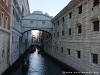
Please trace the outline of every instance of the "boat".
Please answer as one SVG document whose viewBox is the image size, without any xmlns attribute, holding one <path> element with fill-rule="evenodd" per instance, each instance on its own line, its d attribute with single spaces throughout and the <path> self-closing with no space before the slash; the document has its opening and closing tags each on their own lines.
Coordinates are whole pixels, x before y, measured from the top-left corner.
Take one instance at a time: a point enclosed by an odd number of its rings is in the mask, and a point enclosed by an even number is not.
<svg viewBox="0 0 100 75">
<path fill-rule="evenodd" d="M 23 70 L 27 70 L 29 67 L 29 59 L 27 58 L 25 59 L 24 60 L 22 66 Z"/>
</svg>

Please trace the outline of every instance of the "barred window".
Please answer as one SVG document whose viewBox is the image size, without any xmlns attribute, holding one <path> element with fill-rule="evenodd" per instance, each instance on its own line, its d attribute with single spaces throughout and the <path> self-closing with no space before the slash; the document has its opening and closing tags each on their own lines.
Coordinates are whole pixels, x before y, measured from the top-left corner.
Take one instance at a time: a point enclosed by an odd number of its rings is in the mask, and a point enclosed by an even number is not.
<svg viewBox="0 0 100 75">
<path fill-rule="evenodd" d="M 80 25 L 78 25 L 78 34 L 81 33 L 82 33 L 82 26 Z"/>
<path fill-rule="evenodd" d="M 62 36 L 64 36 L 64 29 L 62 32 Z"/>
<path fill-rule="evenodd" d="M 69 56 L 70 54 L 70 49 L 67 49 L 68 53 Z"/>
<path fill-rule="evenodd" d="M 71 20 L 72 16 L 72 12 L 69 13 L 69 17 Z"/>
<path fill-rule="evenodd" d="M 69 35 L 71 35 L 71 27 L 69 30 Z"/>
<path fill-rule="evenodd" d="M 62 17 L 64 23 L 65 19 L 63 16 L 63 19 Z"/>
<path fill-rule="evenodd" d="M 94 64 L 98 64 L 98 55 L 96 54 L 92 54 L 92 61 Z"/>
<path fill-rule="evenodd" d="M 82 12 L 82 6 L 81 4 L 78 8 L 79 10 L 79 14 L 83 13 Z"/>
<path fill-rule="evenodd" d="M 59 24 L 59 19 L 58 21 L 58 26 Z"/>
<path fill-rule="evenodd" d="M 93 30 L 95 31 L 99 31 L 99 20 L 95 21 L 93 23 Z"/>
<path fill-rule="evenodd" d="M 63 47 L 61 47 L 61 51 L 63 54 Z"/>
<path fill-rule="evenodd" d="M 79 58 L 80 60 L 81 56 L 81 52 L 79 51 L 77 51 L 77 58 Z"/>
</svg>

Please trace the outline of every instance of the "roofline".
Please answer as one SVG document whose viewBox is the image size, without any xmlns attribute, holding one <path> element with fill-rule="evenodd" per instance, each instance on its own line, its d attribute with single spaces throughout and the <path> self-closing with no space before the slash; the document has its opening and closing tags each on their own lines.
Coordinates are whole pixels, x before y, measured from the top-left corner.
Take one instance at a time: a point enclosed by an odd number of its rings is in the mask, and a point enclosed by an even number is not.
<svg viewBox="0 0 100 75">
<path fill-rule="evenodd" d="M 28 16 L 31 15 L 42 15 L 48 17 L 50 19 L 52 19 L 52 17 L 44 14 L 30 14 L 23 17 L 23 18 Z"/>
<path fill-rule="evenodd" d="M 84 0 L 71 0 L 68 4 L 68 5 L 63 8 L 52 20 L 52 22 L 56 20 L 61 16 L 67 12 L 69 11 L 67 10 L 69 10 L 79 3 L 80 2 Z"/>
</svg>

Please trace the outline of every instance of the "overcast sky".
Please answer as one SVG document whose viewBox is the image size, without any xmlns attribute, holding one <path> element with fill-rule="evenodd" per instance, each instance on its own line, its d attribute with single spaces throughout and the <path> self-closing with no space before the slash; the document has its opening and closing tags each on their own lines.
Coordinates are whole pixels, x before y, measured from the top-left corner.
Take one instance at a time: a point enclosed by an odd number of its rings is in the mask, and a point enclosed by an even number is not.
<svg viewBox="0 0 100 75">
<path fill-rule="evenodd" d="M 55 16 L 68 4 L 71 0 L 29 0 L 30 12 L 32 13 L 34 11 L 42 11 L 44 13 L 48 13 L 49 15 L 54 17 Z"/>
</svg>

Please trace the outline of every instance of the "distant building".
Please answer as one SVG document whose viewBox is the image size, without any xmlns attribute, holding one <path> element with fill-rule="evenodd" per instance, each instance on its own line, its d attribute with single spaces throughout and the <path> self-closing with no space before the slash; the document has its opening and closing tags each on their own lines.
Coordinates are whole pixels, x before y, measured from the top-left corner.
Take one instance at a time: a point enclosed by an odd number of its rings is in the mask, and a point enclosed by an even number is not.
<svg viewBox="0 0 100 75">
<path fill-rule="evenodd" d="M 0 75 L 1 75 L 2 71 L 3 73 L 5 69 L 6 70 L 10 64 L 10 59 L 9 55 L 10 51 L 10 16 L 11 12 L 10 14 L 10 9 L 11 5 L 10 7 L 11 3 L 11 0 L 0 0 Z"/>
<path fill-rule="evenodd" d="M 58 14 L 52 19 L 53 24 L 53 41 L 52 39 L 53 44 L 53 48 L 51 52 L 52 56 L 53 56 L 64 63 L 77 70 L 81 72 L 89 72 L 84 74 L 87 75 L 99 75 L 99 74 L 94 72 L 98 72 L 100 73 L 100 0 L 71 0 L 71 2 Z M 88 73 L 91 72 L 93 73 Z"/>
</svg>

